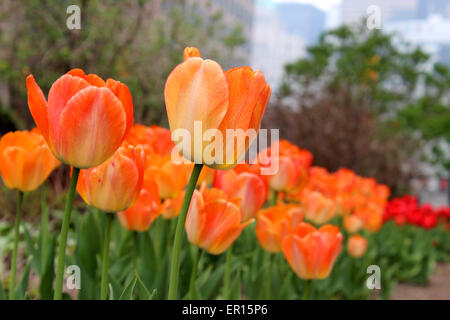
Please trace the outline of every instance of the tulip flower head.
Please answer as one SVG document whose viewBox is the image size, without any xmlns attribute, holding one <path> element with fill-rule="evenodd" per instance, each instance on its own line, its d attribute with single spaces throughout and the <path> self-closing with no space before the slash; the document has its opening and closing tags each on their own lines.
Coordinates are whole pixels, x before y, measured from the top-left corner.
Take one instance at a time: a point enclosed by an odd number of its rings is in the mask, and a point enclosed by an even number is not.
<svg viewBox="0 0 450 320">
<path fill-rule="evenodd" d="M 252 219 L 242 223 L 240 208 L 238 199 L 229 199 L 225 192 L 215 188 L 207 189 L 204 183 L 199 191 L 195 189 L 187 215 L 185 226 L 189 241 L 193 244 L 203 249 L 212 254 L 219 254 L 223 252 L 237 239 L 244 228 L 254 220 Z"/>
<path fill-rule="evenodd" d="M 256 138 L 264 112 L 269 100 L 271 91 L 270 87 L 266 82 L 263 74 L 259 71 L 254 71 L 249 67 L 237 67 L 224 72 L 217 62 L 200 58 L 198 52 L 191 47 L 185 50 L 186 60 L 175 68 L 168 77 L 164 91 L 167 113 L 173 140 L 177 142 L 177 148 L 185 158 L 197 164 L 204 164 L 216 169 L 229 169 L 234 167 L 243 157 L 252 141 Z"/>
<path fill-rule="evenodd" d="M 270 188 L 276 191 L 289 191 L 293 189 L 304 179 L 306 179 L 308 169 L 311 165 L 313 157 L 309 151 L 301 149 L 285 140 L 281 140 L 276 142 L 272 143 L 271 147 L 261 152 L 258 156 L 258 161 L 262 167 L 273 166 L 271 161 L 275 161 L 278 163 L 274 166 L 277 167 L 278 171 L 268 177 Z M 280 156 L 276 157 L 272 157 L 271 155 L 274 150 L 278 150 Z"/>
<path fill-rule="evenodd" d="M 126 85 L 109 78 L 106 82 L 94 74 L 86 75 L 81 69 L 74 69 L 54 81 L 48 95 L 48 103 L 32 74 L 27 77 L 28 106 L 37 126 L 40 130 L 55 157 L 65 163 L 77 168 L 87 168 L 98 166 L 112 156 L 122 142 L 133 122 L 133 107 L 131 95 Z"/>
<path fill-rule="evenodd" d="M 259 209 L 264 205 L 267 195 L 267 191 L 264 182 L 259 175 L 245 172 L 238 174 L 233 170 L 223 171 L 218 169 L 215 173 L 213 187 L 223 190 L 231 198 L 238 198 L 241 200 L 240 205 L 243 221 L 246 221 L 256 216 Z"/>
<path fill-rule="evenodd" d="M 257 238 L 261 246 L 267 251 L 273 253 L 280 252 L 282 249 L 282 239 L 291 232 L 296 225 L 302 221 L 303 217 L 303 211 L 301 207 L 290 204 L 279 204 L 277 205 L 260 211 L 257 216 L 256 233 Z"/>
<path fill-rule="evenodd" d="M 355 258 L 359 258 L 363 256 L 365 253 L 367 249 L 368 244 L 367 239 L 359 235 L 354 235 L 349 238 L 347 245 L 347 248 L 348 252 L 351 256 Z"/>
<path fill-rule="evenodd" d="M 107 212 L 117 212 L 127 210 L 137 199 L 140 194 L 144 175 L 144 152 L 141 146 L 136 147 L 132 146 L 125 142 L 110 159 L 99 166 L 93 168 L 81 170 L 77 187 L 77 191 L 86 203 L 92 206 Z"/>
<path fill-rule="evenodd" d="M 305 208 L 305 218 L 310 221 L 318 225 L 320 225 L 327 222 L 335 216 L 337 209 L 337 205 L 335 201 L 325 196 L 319 192 L 309 192 L 303 197 L 303 201 Z"/>
<path fill-rule="evenodd" d="M 303 279 L 323 279 L 328 277 L 339 254 L 342 248 L 342 243 L 343 237 L 338 227 L 331 225 L 325 225 L 316 230 L 311 224 L 300 222 L 289 235 L 285 237 L 282 243 L 282 249 L 285 257 L 296 274 Z"/>
<path fill-rule="evenodd" d="M 344 217 L 344 221 L 343 224 L 346 231 L 350 233 L 355 233 L 362 229 L 364 225 L 364 221 L 359 217 L 353 214 L 349 214 Z"/>
<path fill-rule="evenodd" d="M 134 146 L 141 145 L 143 146 L 148 163 L 154 159 L 155 155 L 159 158 L 169 158 L 173 149 L 175 145 L 171 140 L 171 133 L 168 129 L 154 125 L 149 127 L 141 124 L 136 124 L 131 127 L 125 139 L 129 143 Z"/>
<path fill-rule="evenodd" d="M 13 189 L 17 189 L 24 192 L 34 190 L 40 186 L 47 178 L 50 174 L 60 163 L 53 155 L 46 144 L 44 139 L 38 129 L 30 131 L 22 131 L 10 132 L 1 137 L 0 142 L 0 174 L 7 187 Z"/>
<path fill-rule="evenodd" d="M 161 214 L 160 208 L 160 199 L 157 184 L 151 180 L 144 180 L 140 194 L 135 203 L 131 207 L 124 211 L 118 213 L 119 221 L 124 228 L 128 230 L 142 232 L 148 230 L 157 217 Z"/>
</svg>

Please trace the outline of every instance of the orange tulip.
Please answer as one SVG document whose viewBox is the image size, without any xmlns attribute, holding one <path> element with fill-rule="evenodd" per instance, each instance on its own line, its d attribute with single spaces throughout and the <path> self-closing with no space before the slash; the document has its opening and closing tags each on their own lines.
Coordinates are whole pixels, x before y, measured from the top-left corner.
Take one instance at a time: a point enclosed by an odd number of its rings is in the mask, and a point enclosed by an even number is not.
<svg viewBox="0 0 450 320">
<path fill-rule="evenodd" d="M 50 174 L 60 163 L 53 155 L 46 144 L 44 139 L 37 129 L 30 131 L 22 131 L 10 132 L 1 137 L 0 142 L 0 173 L 7 187 L 13 189 L 17 189 L 21 191 L 31 191 L 39 187 L 47 178 Z"/>
<path fill-rule="evenodd" d="M 217 188 L 207 189 L 205 183 L 199 190 L 195 190 L 191 202 L 187 216 L 185 226 L 189 241 L 193 244 L 203 249 L 212 254 L 219 254 L 225 251 L 239 236 L 244 227 L 253 221 L 253 219 L 241 224 L 242 219 L 238 199 L 229 199 L 225 192 Z"/>
<path fill-rule="evenodd" d="M 309 192 L 303 197 L 303 201 L 305 208 L 305 218 L 310 221 L 314 223 L 319 225 L 327 222 L 335 216 L 337 210 L 337 206 L 334 200 L 328 198 L 319 192 Z"/>
<path fill-rule="evenodd" d="M 338 227 L 331 225 L 325 225 L 317 229 L 310 224 L 302 222 L 294 228 L 291 234 L 285 237 L 282 243 L 282 250 L 287 260 L 294 271 L 301 279 L 323 279 L 328 277 L 341 250 L 343 237 Z"/>
<path fill-rule="evenodd" d="M 94 168 L 81 170 L 77 187 L 77 191 L 86 203 L 92 206 L 107 212 L 117 212 L 127 210 L 137 199 L 140 194 L 143 181 L 144 171 L 144 152 L 141 146 L 136 147 L 132 146 L 125 142 L 108 161 Z"/>
<path fill-rule="evenodd" d="M 290 233 L 295 226 L 303 220 L 303 211 L 300 207 L 290 204 L 279 204 L 277 205 L 266 209 L 259 212 L 257 216 L 256 233 L 257 238 L 261 246 L 267 251 L 273 253 L 280 252 L 282 249 L 282 241 L 285 236 Z"/>
<path fill-rule="evenodd" d="M 175 198 L 183 191 L 187 184 L 192 170 L 190 165 L 184 164 L 176 164 L 169 159 L 171 158 L 160 158 L 154 155 L 152 163 L 145 169 L 145 175 L 146 179 L 152 179 L 157 183 L 159 190 L 160 198 L 164 199 Z"/>
<path fill-rule="evenodd" d="M 354 235 L 349 238 L 347 245 L 347 248 L 348 252 L 351 256 L 355 258 L 359 258 L 363 256 L 365 253 L 367 249 L 368 244 L 367 239 L 359 235 Z"/>
<path fill-rule="evenodd" d="M 359 217 L 353 214 L 348 214 L 350 215 L 346 215 L 344 218 L 343 224 L 346 231 L 350 233 L 355 233 L 359 231 L 364 225 L 364 221 Z"/>
<path fill-rule="evenodd" d="M 167 80 L 164 93 L 170 128 L 173 134 L 180 129 L 185 133 L 189 134 L 188 140 L 176 145 L 185 158 L 190 160 L 197 164 L 204 164 L 216 169 L 229 169 L 235 166 L 245 153 L 259 130 L 261 121 L 270 96 L 271 90 L 262 73 L 258 71 L 254 71 L 249 67 L 237 67 L 224 72 L 218 63 L 198 57 L 190 57 L 172 71 Z M 235 139 L 227 143 L 227 129 L 243 130 L 244 136 L 248 129 L 253 129 L 255 134 L 237 139 L 237 146 Z M 222 134 L 222 140 L 215 135 L 216 139 L 214 143 L 207 141 L 201 133 L 212 132 Z M 206 150 L 211 151 L 210 155 L 204 154 Z M 197 129 L 199 123 L 201 127 L 200 134 Z"/>
<path fill-rule="evenodd" d="M 263 180 L 258 175 L 246 172 L 238 174 L 233 170 L 225 171 L 219 170 L 215 172 L 213 187 L 223 190 L 231 198 L 237 198 L 241 199 L 240 206 L 243 221 L 253 218 L 264 204 L 267 196 L 266 188 Z"/>
<path fill-rule="evenodd" d="M 274 158 L 273 160 L 278 162 L 277 164 L 278 170 L 275 174 L 268 176 L 269 186 L 276 191 L 289 191 L 295 188 L 300 183 L 302 179 L 306 179 L 308 169 L 311 165 L 313 157 L 309 151 L 301 149 L 285 140 L 281 140 L 273 143 L 271 147 L 259 154 L 258 158 L 260 165 L 264 166 L 275 165 L 270 163 L 271 159 L 271 154 L 277 147 L 279 150 L 279 156 Z"/>
<path fill-rule="evenodd" d="M 163 204 L 161 205 L 160 210 L 162 213 L 162 217 L 165 219 L 171 219 L 177 217 L 179 215 L 185 195 L 185 191 L 182 191 L 179 195 L 172 199 L 168 199 L 164 200 Z"/>
<path fill-rule="evenodd" d="M 94 74 L 85 75 L 81 69 L 73 69 L 54 82 L 48 94 L 48 103 L 32 74 L 27 77 L 28 104 L 31 113 L 37 125 L 54 155 L 61 161 L 77 168 L 89 168 L 99 165 L 111 157 L 121 144 L 128 130 L 133 125 L 133 107 L 131 95 L 126 85 L 109 78 L 106 82 Z"/>
<path fill-rule="evenodd" d="M 212 186 L 216 170 L 208 167 L 203 167 L 203 168 L 200 174 L 197 182 L 197 186 L 201 186 L 204 182 L 208 188 L 209 187 Z M 194 165 L 190 165 L 192 166 L 191 173 Z"/>
<path fill-rule="evenodd" d="M 135 203 L 128 209 L 118 213 L 119 221 L 124 228 L 131 231 L 138 231 L 140 232 L 148 230 L 154 221 L 162 212 L 159 210 L 160 202 L 158 187 L 154 181 L 150 180 L 144 180 L 140 194 Z"/>
<path fill-rule="evenodd" d="M 175 145 L 171 140 L 171 133 L 168 129 L 154 125 L 149 127 L 140 124 L 136 124 L 131 127 L 125 139 L 129 143 L 135 146 L 142 145 L 146 154 L 147 161 L 152 161 L 153 155 L 157 155 L 165 158 L 170 156 L 173 149 Z"/>
</svg>

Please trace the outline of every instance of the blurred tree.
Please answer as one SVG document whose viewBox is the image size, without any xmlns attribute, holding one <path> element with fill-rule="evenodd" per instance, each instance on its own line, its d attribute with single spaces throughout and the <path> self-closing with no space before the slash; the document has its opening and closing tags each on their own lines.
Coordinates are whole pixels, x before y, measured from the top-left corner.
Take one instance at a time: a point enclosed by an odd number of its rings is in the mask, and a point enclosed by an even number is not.
<svg viewBox="0 0 450 320">
<path fill-rule="evenodd" d="M 364 24 L 353 26 L 345 26 L 323 33 L 316 45 L 308 48 L 308 56 L 286 66 L 285 77 L 273 106 L 269 110 L 266 124 L 271 127 L 283 128 L 281 135 L 294 141 L 313 152 L 316 164 L 324 166 L 331 170 L 346 167 L 354 170 L 362 175 L 372 176 L 392 187 L 395 192 L 402 192 L 407 188 L 411 177 L 417 174 L 417 166 L 420 156 L 417 151 L 423 145 L 423 141 L 415 128 L 422 129 L 425 138 L 430 137 L 429 132 L 437 130 L 432 121 L 441 121 L 441 128 L 448 128 L 448 112 L 445 120 L 437 115 L 444 113 L 446 108 L 437 102 L 448 92 L 448 78 L 442 77 L 445 69 L 436 66 L 432 74 L 425 68 L 431 64 L 429 56 L 422 51 L 377 30 L 369 31 Z M 424 110 L 430 107 L 430 96 L 433 91 L 433 110 L 436 114 L 434 118 Z M 421 118 L 428 117 L 427 123 L 421 123 Z"/>
<path fill-rule="evenodd" d="M 399 123 L 404 128 L 412 130 L 420 130 L 423 138 L 429 141 L 430 151 L 426 156 L 426 160 L 448 171 L 450 170 L 450 75 L 450 71 L 447 66 L 439 64 L 435 64 L 430 72 L 424 75 L 424 85 L 423 95 L 416 101 L 407 105 L 404 109 L 400 110 L 398 114 Z"/>
<path fill-rule="evenodd" d="M 0 97 L 1 133 L 12 129 L 29 127 L 32 123 L 27 107 L 26 98 L 25 77 L 32 72 L 44 92 L 48 92 L 52 82 L 63 73 L 73 68 L 81 68 L 90 73 L 96 73 L 105 78 L 111 77 L 127 84 L 132 92 L 135 109 L 136 121 L 155 124 L 165 124 L 163 90 L 166 77 L 177 63 L 182 61 L 183 50 L 185 46 L 199 46 L 203 55 L 218 60 L 223 63 L 232 59 L 235 48 L 245 42 L 239 27 L 227 25 L 223 20 L 221 12 L 213 10 L 208 0 L 198 1 L 193 4 L 184 0 L 126 0 L 122 1 L 102 0 L 3 0 L 0 4 Z M 81 10 L 81 30 L 69 30 L 66 26 L 66 19 L 71 15 L 66 12 L 68 5 L 78 5 Z"/>
</svg>

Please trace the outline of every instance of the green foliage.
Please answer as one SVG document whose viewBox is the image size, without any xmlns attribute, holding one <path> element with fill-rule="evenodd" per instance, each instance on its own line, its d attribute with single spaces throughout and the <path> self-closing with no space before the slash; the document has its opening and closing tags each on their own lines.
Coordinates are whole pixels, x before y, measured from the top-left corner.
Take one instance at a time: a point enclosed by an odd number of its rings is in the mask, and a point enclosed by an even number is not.
<svg viewBox="0 0 450 320">
<path fill-rule="evenodd" d="M 407 225 L 400 227 L 389 221 L 376 233 L 362 232 L 370 244 L 363 258 L 356 259 L 347 254 L 346 243 L 349 235 L 344 232 L 343 248 L 328 279 L 313 281 L 308 295 L 309 299 L 367 299 L 374 296 L 374 291 L 367 289 L 366 282 L 368 278 L 367 266 L 378 265 L 381 270 L 381 288 L 378 292 L 382 298 L 389 298 L 397 282 L 407 282 L 425 284 L 434 270 L 436 261 L 450 261 L 450 233 L 441 225 L 430 230 Z M 123 229 L 116 218 L 113 223 L 110 247 L 111 255 L 108 282 L 108 299 L 128 300 L 133 299 L 146 300 L 167 298 L 169 264 L 171 255 L 170 242 L 174 239 L 175 221 L 158 218 L 148 232 L 136 233 Z M 256 239 L 254 225 L 249 225 L 233 245 L 231 270 L 230 299 L 302 299 L 305 291 L 306 281 L 299 279 L 289 266 L 282 253 L 269 254 L 263 250 Z M 81 270 L 81 290 L 68 290 L 65 299 L 98 299 L 100 295 L 101 260 L 105 215 L 90 209 L 85 213 L 74 211 L 69 237 L 67 265 L 78 265 Z M 25 223 L 23 235 L 24 250 L 22 254 L 24 265 L 20 269 L 16 293 L 16 299 L 53 299 L 52 290 L 56 232 L 50 232 L 44 257 L 40 241 L 43 231 L 35 232 L 36 226 L 29 231 L 30 225 Z M 215 256 L 204 252 L 199 261 L 195 289 L 195 299 L 222 299 L 226 254 Z M 179 298 L 188 298 L 190 275 L 195 262 L 192 247 L 185 239 L 182 249 Z M 6 291 L 0 282 L 0 299 L 6 299 Z M 40 281 L 30 281 L 30 275 L 35 275 Z M 335 218 L 334 223 L 340 223 Z"/>
<path fill-rule="evenodd" d="M 234 49 L 245 42 L 241 27 L 225 24 L 220 11 L 215 11 L 202 0 L 192 5 L 183 0 L 166 0 L 162 1 L 140 0 L 127 0 L 121 1 L 101 0 L 97 1 L 85 0 L 70 1 L 36 0 L 4 0 L 0 9 L 0 90 L 0 108 L 2 131 L 27 128 L 33 123 L 27 109 L 25 79 L 28 74 L 32 73 L 46 94 L 54 80 L 72 68 L 81 68 L 89 73 L 95 73 L 104 78 L 112 78 L 122 81 L 129 87 L 133 97 L 136 121 L 157 124 L 165 124 L 163 91 L 165 79 L 176 64 L 182 62 L 184 46 L 199 46 L 204 56 L 224 62 L 234 59 Z M 68 5 L 79 5 L 81 12 L 81 30 L 69 30 L 66 26 L 66 19 L 70 16 L 66 12 Z"/>
</svg>

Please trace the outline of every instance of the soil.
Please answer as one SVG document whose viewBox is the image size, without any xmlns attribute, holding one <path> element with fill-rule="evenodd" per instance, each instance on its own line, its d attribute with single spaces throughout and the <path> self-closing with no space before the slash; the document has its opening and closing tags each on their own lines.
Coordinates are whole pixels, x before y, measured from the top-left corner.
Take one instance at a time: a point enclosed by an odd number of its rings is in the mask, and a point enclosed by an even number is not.
<svg viewBox="0 0 450 320">
<path fill-rule="evenodd" d="M 417 285 L 402 283 L 398 284 L 390 298 L 392 300 L 450 300 L 450 263 L 438 263 L 435 271 L 431 277 L 429 283 L 426 285 Z"/>
</svg>

